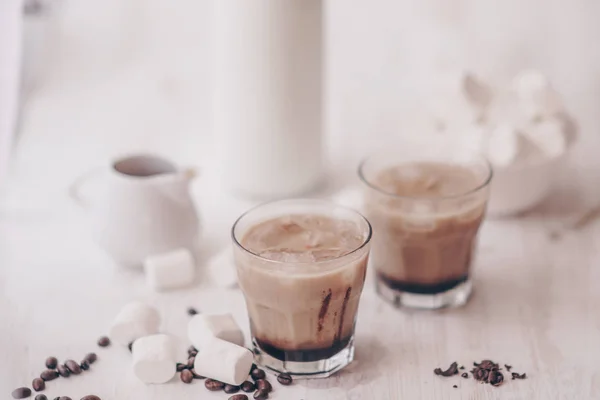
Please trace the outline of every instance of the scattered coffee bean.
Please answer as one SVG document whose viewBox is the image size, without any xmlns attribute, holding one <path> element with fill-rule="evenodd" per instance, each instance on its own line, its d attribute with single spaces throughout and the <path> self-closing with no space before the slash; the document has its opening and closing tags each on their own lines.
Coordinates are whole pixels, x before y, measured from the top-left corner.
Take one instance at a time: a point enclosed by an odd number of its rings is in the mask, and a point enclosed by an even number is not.
<svg viewBox="0 0 600 400">
<path fill-rule="evenodd" d="M 223 389 L 225 393 L 230 394 L 236 393 L 240 391 L 240 386 L 236 386 L 227 384 L 226 383 Z"/>
<path fill-rule="evenodd" d="M 29 388 L 25 387 L 21 387 L 16 389 L 11 393 L 13 398 L 16 399 L 21 399 L 29 397 L 31 395 L 31 391 Z"/>
<path fill-rule="evenodd" d="M 195 356 L 193 356 L 189 358 L 187 362 L 187 368 L 193 368 L 194 366 L 195 360 Z"/>
<path fill-rule="evenodd" d="M 244 392 L 249 393 L 253 392 L 256 388 L 255 384 L 249 381 L 244 381 L 241 386 L 241 388 Z"/>
<path fill-rule="evenodd" d="M 504 377 L 502 373 L 498 371 L 494 370 L 492 370 L 489 374 L 488 379 L 488 383 L 492 384 L 491 385 L 496 387 L 501 385 L 504 381 Z"/>
<path fill-rule="evenodd" d="M 465 368 L 465 367 L 461 365 L 459 368 L 460 370 L 464 370 Z"/>
<path fill-rule="evenodd" d="M 198 351 L 194 346 L 190 346 L 188 349 L 188 356 L 190 357 L 194 356 L 195 357 L 197 355 Z"/>
<path fill-rule="evenodd" d="M 44 370 L 40 375 L 40 378 L 44 380 L 45 381 L 51 381 L 55 379 L 59 376 L 58 372 L 56 370 L 46 369 L 48 370 Z"/>
<path fill-rule="evenodd" d="M 187 310 L 188 315 L 193 316 L 197 314 L 198 314 L 198 312 L 195 308 L 191 307 L 190 306 Z"/>
<path fill-rule="evenodd" d="M 248 396 L 244 394 L 236 394 L 238 395 L 234 395 L 228 398 L 228 400 L 248 400 Z"/>
<path fill-rule="evenodd" d="M 526 373 L 520 374 L 516 372 L 512 372 L 512 379 L 526 379 Z"/>
<path fill-rule="evenodd" d="M 251 372 L 258 368 L 258 367 L 257 365 L 253 363 L 251 367 L 251 371 L 250 369 Z"/>
<path fill-rule="evenodd" d="M 485 369 L 480 368 L 476 368 L 473 372 L 473 377 L 478 381 L 488 382 L 487 381 L 489 375 L 489 371 Z"/>
<path fill-rule="evenodd" d="M 194 379 L 198 379 L 203 380 L 201 379 L 205 379 L 207 378 L 201 375 L 196 374 L 194 370 L 192 368 L 191 370 Z"/>
<path fill-rule="evenodd" d="M 128 349 L 131 353 L 132 351 L 133 341 L 129 343 L 128 345 Z"/>
<path fill-rule="evenodd" d="M 81 368 L 75 361 L 71 360 L 67 360 L 66 362 L 65 360 L 65 365 L 72 374 L 77 375 L 81 373 Z"/>
<path fill-rule="evenodd" d="M 490 360 L 484 360 L 480 362 L 482 363 L 477 364 L 476 362 L 472 363 L 477 367 L 488 370 L 497 370 L 499 369 L 499 365 Z"/>
<path fill-rule="evenodd" d="M 85 355 L 84 360 L 87 361 L 90 365 L 94 363 L 97 359 L 97 355 L 94 353 L 89 353 Z"/>
<path fill-rule="evenodd" d="M 266 377 L 265 371 L 259 368 L 255 368 L 257 369 L 252 370 L 251 375 L 252 379 L 256 380 L 263 379 Z"/>
<path fill-rule="evenodd" d="M 462 374 L 461 377 L 465 378 L 466 380 L 468 377 L 468 372 L 467 374 L 466 372 Z"/>
<path fill-rule="evenodd" d="M 277 381 L 281 384 L 287 386 L 293 383 L 291 382 L 293 381 L 291 375 L 290 375 L 286 373 L 282 373 L 277 376 Z"/>
<path fill-rule="evenodd" d="M 35 397 L 35 400 L 48 400 L 47 396 L 43 394 L 40 394 Z"/>
<path fill-rule="evenodd" d="M 32 388 L 37 392 L 43 391 L 45 388 L 45 383 L 43 379 L 39 378 L 35 378 L 32 382 Z"/>
<path fill-rule="evenodd" d="M 56 357 L 48 357 L 45 362 L 45 366 L 49 369 L 55 369 L 58 363 L 58 361 Z"/>
<path fill-rule="evenodd" d="M 225 384 L 219 381 L 211 379 L 206 379 L 205 383 L 205 387 L 210 391 L 218 391 L 222 390 Z"/>
<path fill-rule="evenodd" d="M 260 379 L 256 381 L 255 382 L 255 383 L 257 390 L 262 390 L 267 392 L 271 392 L 272 390 L 272 385 L 265 379 Z"/>
<path fill-rule="evenodd" d="M 64 378 L 68 378 L 69 377 L 71 373 L 68 368 L 64 365 L 59 365 L 57 368 L 59 375 Z"/>
<path fill-rule="evenodd" d="M 98 346 L 102 347 L 106 347 L 110 345 L 110 340 L 107 336 L 103 336 L 99 338 L 97 342 Z"/>
<path fill-rule="evenodd" d="M 191 371 L 187 369 L 186 369 L 181 372 L 180 377 L 181 381 L 188 384 L 192 382 L 193 378 L 193 375 Z"/>
<path fill-rule="evenodd" d="M 84 371 L 86 371 L 90 369 L 89 364 L 86 360 L 82 360 L 80 364 L 80 368 Z"/>
<path fill-rule="evenodd" d="M 81 400 L 101 400 L 98 396 L 94 395 L 87 395 L 80 399 Z"/>
<path fill-rule="evenodd" d="M 177 363 L 176 366 L 176 371 L 179 372 L 183 371 L 183 370 L 187 369 L 187 365 L 182 363 Z"/>
<path fill-rule="evenodd" d="M 504 366 L 508 372 L 510 372 L 512 368 L 512 366 L 507 364 L 504 364 Z"/>
<path fill-rule="evenodd" d="M 457 362 L 453 362 L 450 366 L 445 372 L 441 368 L 437 368 L 433 370 L 436 375 L 440 375 L 446 377 L 452 376 L 456 374 L 458 374 L 458 366 Z"/>
<path fill-rule="evenodd" d="M 457 385 L 453 385 L 453 388 L 458 388 L 458 386 Z"/>
<path fill-rule="evenodd" d="M 269 395 L 270 394 L 266 391 L 262 390 L 258 390 L 254 393 L 253 398 L 256 400 L 264 400 L 268 399 Z"/>
</svg>

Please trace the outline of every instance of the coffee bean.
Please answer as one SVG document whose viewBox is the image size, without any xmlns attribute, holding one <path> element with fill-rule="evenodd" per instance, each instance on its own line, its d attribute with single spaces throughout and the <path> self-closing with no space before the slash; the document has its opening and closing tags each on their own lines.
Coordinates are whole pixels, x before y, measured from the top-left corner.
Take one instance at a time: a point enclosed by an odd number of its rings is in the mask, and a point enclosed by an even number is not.
<svg viewBox="0 0 600 400">
<path fill-rule="evenodd" d="M 89 370 L 90 366 L 89 368 L 89 364 L 86 360 L 82 360 L 80 364 L 80 368 L 84 371 L 85 371 Z"/>
<path fill-rule="evenodd" d="M 512 375 L 512 379 L 526 379 L 526 373 L 520 374 L 516 372 L 512 372 L 511 375 Z"/>
<path fill-rule="evenodd" d="M 65 365 L 71 373 L 77 375 L 81 373 L 81 368 L 75 361 L 71 360 L 67 360 L 66 362 L 65 360 Z"/>
<path fill-rule="evenodd" d="M 272 385 L 265 379 L 260 379 L 255 382 L 257 390 L 262 390 L 267 392 L 271 392 L 272 390 Z"/>
<path fill-rule="evenodd" d="M 264 379 L 266 376 L 265 371 L 259 368 L 256 368 L 251 372 L 251 376 L 255 381 L 260 379 Z"/>
<path fill-rule="evenodd" d="M 256 389 L 255 384 L 249 381 L 245 381 L 241 384 L 241 388 L 244 392 L 249 393 L 253 392 Z"/>
<path fill-rule="evenodd" d="M 57 368 L 59 375 L 64 378 L 68 378 L 69 377 L 71 373 L 68 368 L 64 365 L 59 365 Z"/>
<path fill-rule="evenodd" d="M 47 396 L 43 394 L 38 394 L 35 398 L 35 400 L 48 400 Z"/>
<path fill-rule="evenodd" d="M 478 381 L 482 381 L 486 382 L 488 378 L 489 372 L 488 370 L 480 368 L 476 368 L 473 372 L 474 379 L 475 379 Z"/>
<path fill-rule="evenodd" d="M 107 336 L 103 336 L 99 338 L 97 342 L 98 346 L 102 347 L 106 347 L 110 345 L 111 341 L 110 340 Z"/>
<path fill-rule="evenodd" d="M 187 369 L 187 365 L 182 363 L 177 363 L 176 366 L 176 371 L 179 372 L 183 371 L 183 370 Z"/>
<path fill-rule="evenodd" d="M 228 398 L 228 400 L 248 400 L 248 396 L 243 394 L 236 394 L 238 395 L 234 395 Z"/>
<path fill-rule="evenodd" d="M 45 383 L 43 379 L 39 378 L 35 378 L 32 382 L 32 388 L 37 392 L 39 392 L 45 389 Z"/>
<path fill-rule="evenodd" d="M 256 400 L 264 400 L 268 399 L 269 395 L 270 394 L 266 391 L 264 390 L 258 390 L 254 393 L 253 398 Z"/>
<path fill-rule="evenodd" d="M 499 368 L 498 364 L 497 364 L 490 360 L 484 360 L 480 362 L 482 363 L 476 364 L 478 363 L 474 362 L 474 366 L 484 369 L 489 370 L 496 370 Z"/>
<path fill-rule="evenodd" d="M 42 379 L 45 381 L 51 381 L 55 379 L 59 376 L 57 371 L 48 369 L 48 370 L 43 371 L 40 375 L 41 379 Z"/>
<path fill-rule="evenodd" d="M 48 357 L 45 362 L 45 366 L 49 369 L 55 369 L 58 363 L 58 361 L 56 357 Z"/>
<path fill-rule="evenodd" d="M 448 377 L 453 375 L 458 374 L 458 364 L 455 362 L 453 362 L 448 369 L 444 371 L 440 368 L 438 368 L 434 369 L 434 373 L 437 375 L 442 375 L 440 376 Z"/>
<path fill-rule="evenodd" d="M 493 386 L 499 386 L 503 383 L 504 377 L 502 373 L 494 370 L 489 373 L 488 379 L 488 383 L 489 383 Z"/>
<path fill-rule="evenodd" d="M 97 355 L 94 353 L 89 353 L 85 355 L 84 360 L 87 361 L 90 365 L 94 363 L 97 359 Z"/>
<path fill-rule="evenodd" d="M 253 363 L 251 367 L 251 371 L 250 369 L 251 372 L 258 368 L 256 364 Z"/>
<path fill-rule="evenodd" d="M 512 366 L 507 364 L 504 364 L 505 367 L 508 372 L 510 372 L 512 368 Z"/>
<path fill-rule="evenodd" d="M 205 383 L 205 387 L 210 391 L 218 391 L 222 390 L 225 384 L 219 381 L 211 379 L 206 379 Z"/>
<path fill-rule="evenodd" d="M 180 373 L 180 377 L 181 381 L 188 384 L 192 382 L 193 378 L 193 375 L 191 371 L 187 369 L 185 369 Z"/>
<path fill-rule="evenodd" d="M 453 388 L 458 388 L 458 386 L 457 385 L 453 385 Z"/>
<path fill-rule="evenodd" d="M 187 351 L 188 351 L 188 357 L 195 357 L 197 355 L 198 351 L 194 346 L 190 346 Z"/>
<path fill-rule="evenodd" d="M 94 395 L 87 395 L 83 397 L 79 400 L 101 400 L 98 396 Z"/>
<path fill-rule="evenodd" d="M 468 378 L 468 372 L 467 374 L 466 372 L 461 375 L 463 378 Z"/>
<path fill-rule="evenodd" d="M 25 387 L 21 387 L 16 389 L 12 392 L 12 397 L 16 399 L 21 399 L 29 397 L 31 395 L 31 391 L 29 388 Z"/>
<path fill-rule="evenodd" d="M 277 375 L 277 381 L 281 384 L 286 386 L 292 384 L 293 379 L 292 378 L 289 374 L 285 373 L 284 373 Z"/>
<path fill-rule="evenodd" d="M 129 351 L 132 352 L 132 347 L 134 342 L 133 341 L 129 343 L 128 346 Z"/>
<path fill-rule="evenodd" d="M 203 380 L 201 379 L 205 379 L 207 378 L 201 375 L 196 374 L 194 370 L 192 369 L 191 368 L 192 375 L 193 373 L 193 378 L 196 379 Z"/>
<path fill-rule="evenodd" d="M 195 357 L 193 356 L 189 358 L 187 362 L 187 366 L 188 368 L 192 368 L 194 367 Z"/>
<path fill-rule="evenodd" d="M 187 310 L 188 315 L 193 316 L 197 314 L 198 314 L 198 312 L 195 308 L 191 307 L 190 306 Z"/>
<path fill-rule="evenodd" d="M 236 393 L 240 391 L 240 386 L 237 386 L 226 384 L 223 389 L 225 393 L 230 394 Z"/>
</svg>

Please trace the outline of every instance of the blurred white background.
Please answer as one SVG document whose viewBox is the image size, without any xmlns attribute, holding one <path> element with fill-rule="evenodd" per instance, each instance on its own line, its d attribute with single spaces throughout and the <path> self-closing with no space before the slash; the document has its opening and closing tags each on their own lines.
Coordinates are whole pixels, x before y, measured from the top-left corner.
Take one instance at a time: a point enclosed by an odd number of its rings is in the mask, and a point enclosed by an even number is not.
<svg viewBox="0 0 600 400">
<path fill-rule="evenodd" d="M 537 68 L 548 74 L 558 90 L 564 94 L 567 105 L 581 124 L 583 138 L 575 150 L 579 170 L 599 166 L 599 159 L 583 154 L 600 146 L 600 47 L 596 44 L 600 33 L 600 2 L 593 0 L 417 0 L 327 0 L 327 79 L 328 139 L 332 159 L 339 168 L 354 170 L 356 161 L 384 138 L 402 133 L 418 134 L 420 128 L 433 122 L 428 107 L 440 81 L 467 68 L 494 80 L 505 81 L 524 68 Z M 212 152 L 210 115 L 211 95 L 211 6 L 208 0 L 64 0 L 57 3 L 39 61 L 39 74 L 23 108 L 21 132 L 13 166 L 15 174 L 36 174 L 39 170 L 29 168 L 43 163 L 45 178 L 50 174 L 65 184 L 86 167 L 103 162 L 109 157 L 127 151 L 159 150 L 178 161 L 206 165 Z"/>
</svg>

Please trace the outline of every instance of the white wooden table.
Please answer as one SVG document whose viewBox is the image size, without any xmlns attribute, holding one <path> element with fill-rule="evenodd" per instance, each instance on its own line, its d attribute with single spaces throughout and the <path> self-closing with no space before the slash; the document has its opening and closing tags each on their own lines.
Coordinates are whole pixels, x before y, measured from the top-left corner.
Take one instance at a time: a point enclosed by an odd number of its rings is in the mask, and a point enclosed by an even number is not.
<svg viewBox="0 0 600 400">
<path fill-rule="evenodd" d="M 42 369 L 46 356 L 80 359 L 89 351 L 96 351 L 100 358 L 89 373 L 48 383 L 47 397 L 97 394 L 103 399 L 227 399 L 226 394 L 206 392 L 200 380 L 186 386 L 177 380 L 161 386 L 144 386 L 131 375 L 129 351 L 115 346 L 100 350 L 95 343 L 119 308 L 130 299 L 142 299 L 158 307 L 164 319 L 163 329 L 182 338 L 181 355 L 185 354 L 186 307 L 193 306 L 205 312 L 231 312 L 247 330 L 243 298 L 238 290 L 217 290 L 202 274 L 203 261 L 228 243 L 228 229 L 235 218 L 253 203 L 229 197 L 213 176 L 210 159 L 213 145 L 209 134 L 206 54 L 204 2 L 182 1 L 175 9 L 158 0 L 150 1 L 145 13 L 138 13 L 141 2 L 71 2 L 57 23 L 54 52 L 48 63 L 46 82 L 28 101 L 14 159 L 12 175 L 0 195 L 0 353 L 2 357 L 0 391 L 6 398 L 13 388 L 28 384 Z M 559 82 L 582 129 L 582 138 L 558 192 L 541 207 L 514 221 L 485 221 L 475 271 L 475 293 L 466 308 L 436 312 L 399 312 L 376 298 L 370 276 L 360 306 L 356 339 L 356 363 L 330 379 L 301 381 L 286 389 L 275 383 L 272 399 L 600 399 L 600 223 L 592 224 L 554 241 L 549 234 L 600 200 L 599 172 L 600 76 L 582 75 L 600 64 L 597 45 L 580 65 L 561 59 L 547 67 Z M 77 175 L 117 154 L 130 151 L 157 151 L 184 164 L 200 164 L 206 172 L 192 187 L 204 224 L 198 283 L 190 289 L 156 295 L 145 287 L 141 273 L 117 269 L 89 238 L 84 217 L 68 201 L 65 188 Z M 415 11 L 401 2 L 379 0 L 368 6 L 358 1 L 332 1 L 331 39 L 333 76 L 330 83 L 331 147 L 334 169 L 330 192 L 350 181 L 357 157 L 369 148 L 364 131 L 392 131 L 407 117 L 389 104 L 408 104 L 412 99 L 400 82 L 416 70 L 398 56 L 409 41 L 394 28 L 403 24 L 387 16 L 391 7 L 408 24 Z M 485 358 L 513 365 L 515 371 L 526 372 L 529 378 L 495 388 L 458 377 L 439 378 L 432 371 L 456 361 L 466 366 Z M 587 16 L 583 0 L 562 13 L 573 30 L 571 38 L 578 47 L 595 25 Z M 433 16 L 426 17 L 423 41 L 461 31 L 455 15 L 447 9 L 446 25 Z M 371 33 L 360 30 L 354 19 L 366 13 L 380 21 Z M 447 53 L 437 46 L 424 61 L 434 72 Z M 552 21 L 557 11 L 538 11 L 533 0 L 525 10 Z M 500 54 L 507 55 L 517 39 L 511 37 L 495 45 Z M 494 22 L 498 10 L 485 10 L 463 3 Z M 568 56 L 571 44 L 552 42 L 556 52 Z M 521 11 L 521 2 L 509 1 L 505 8 Z M 547 62 L 542 53 L 529 62 Z M 367 57 L 356 57 L 355 49 L 367 52 Z M 422 3 L 440 7 L 435 0 Z"/>
</svg>

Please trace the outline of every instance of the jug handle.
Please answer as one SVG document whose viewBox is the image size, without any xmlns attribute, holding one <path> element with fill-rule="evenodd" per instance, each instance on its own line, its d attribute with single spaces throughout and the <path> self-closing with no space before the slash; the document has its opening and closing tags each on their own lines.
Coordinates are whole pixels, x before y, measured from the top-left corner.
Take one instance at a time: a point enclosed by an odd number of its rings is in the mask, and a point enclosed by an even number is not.
<svg viewBox="0 0 600 400">
<path fill-rule="evenodd" d="M 91 210 L 92 203 L 87 196 L 82 195 L 82 189 L 91 179 L 96 177 L 105 171 L 103 167 L 97 167 L 91 169 L 77 177 L 70 185 L 68 189 L 68 194 L 71 199 L 76 205 L 85 210 Z"/>
</svg>

